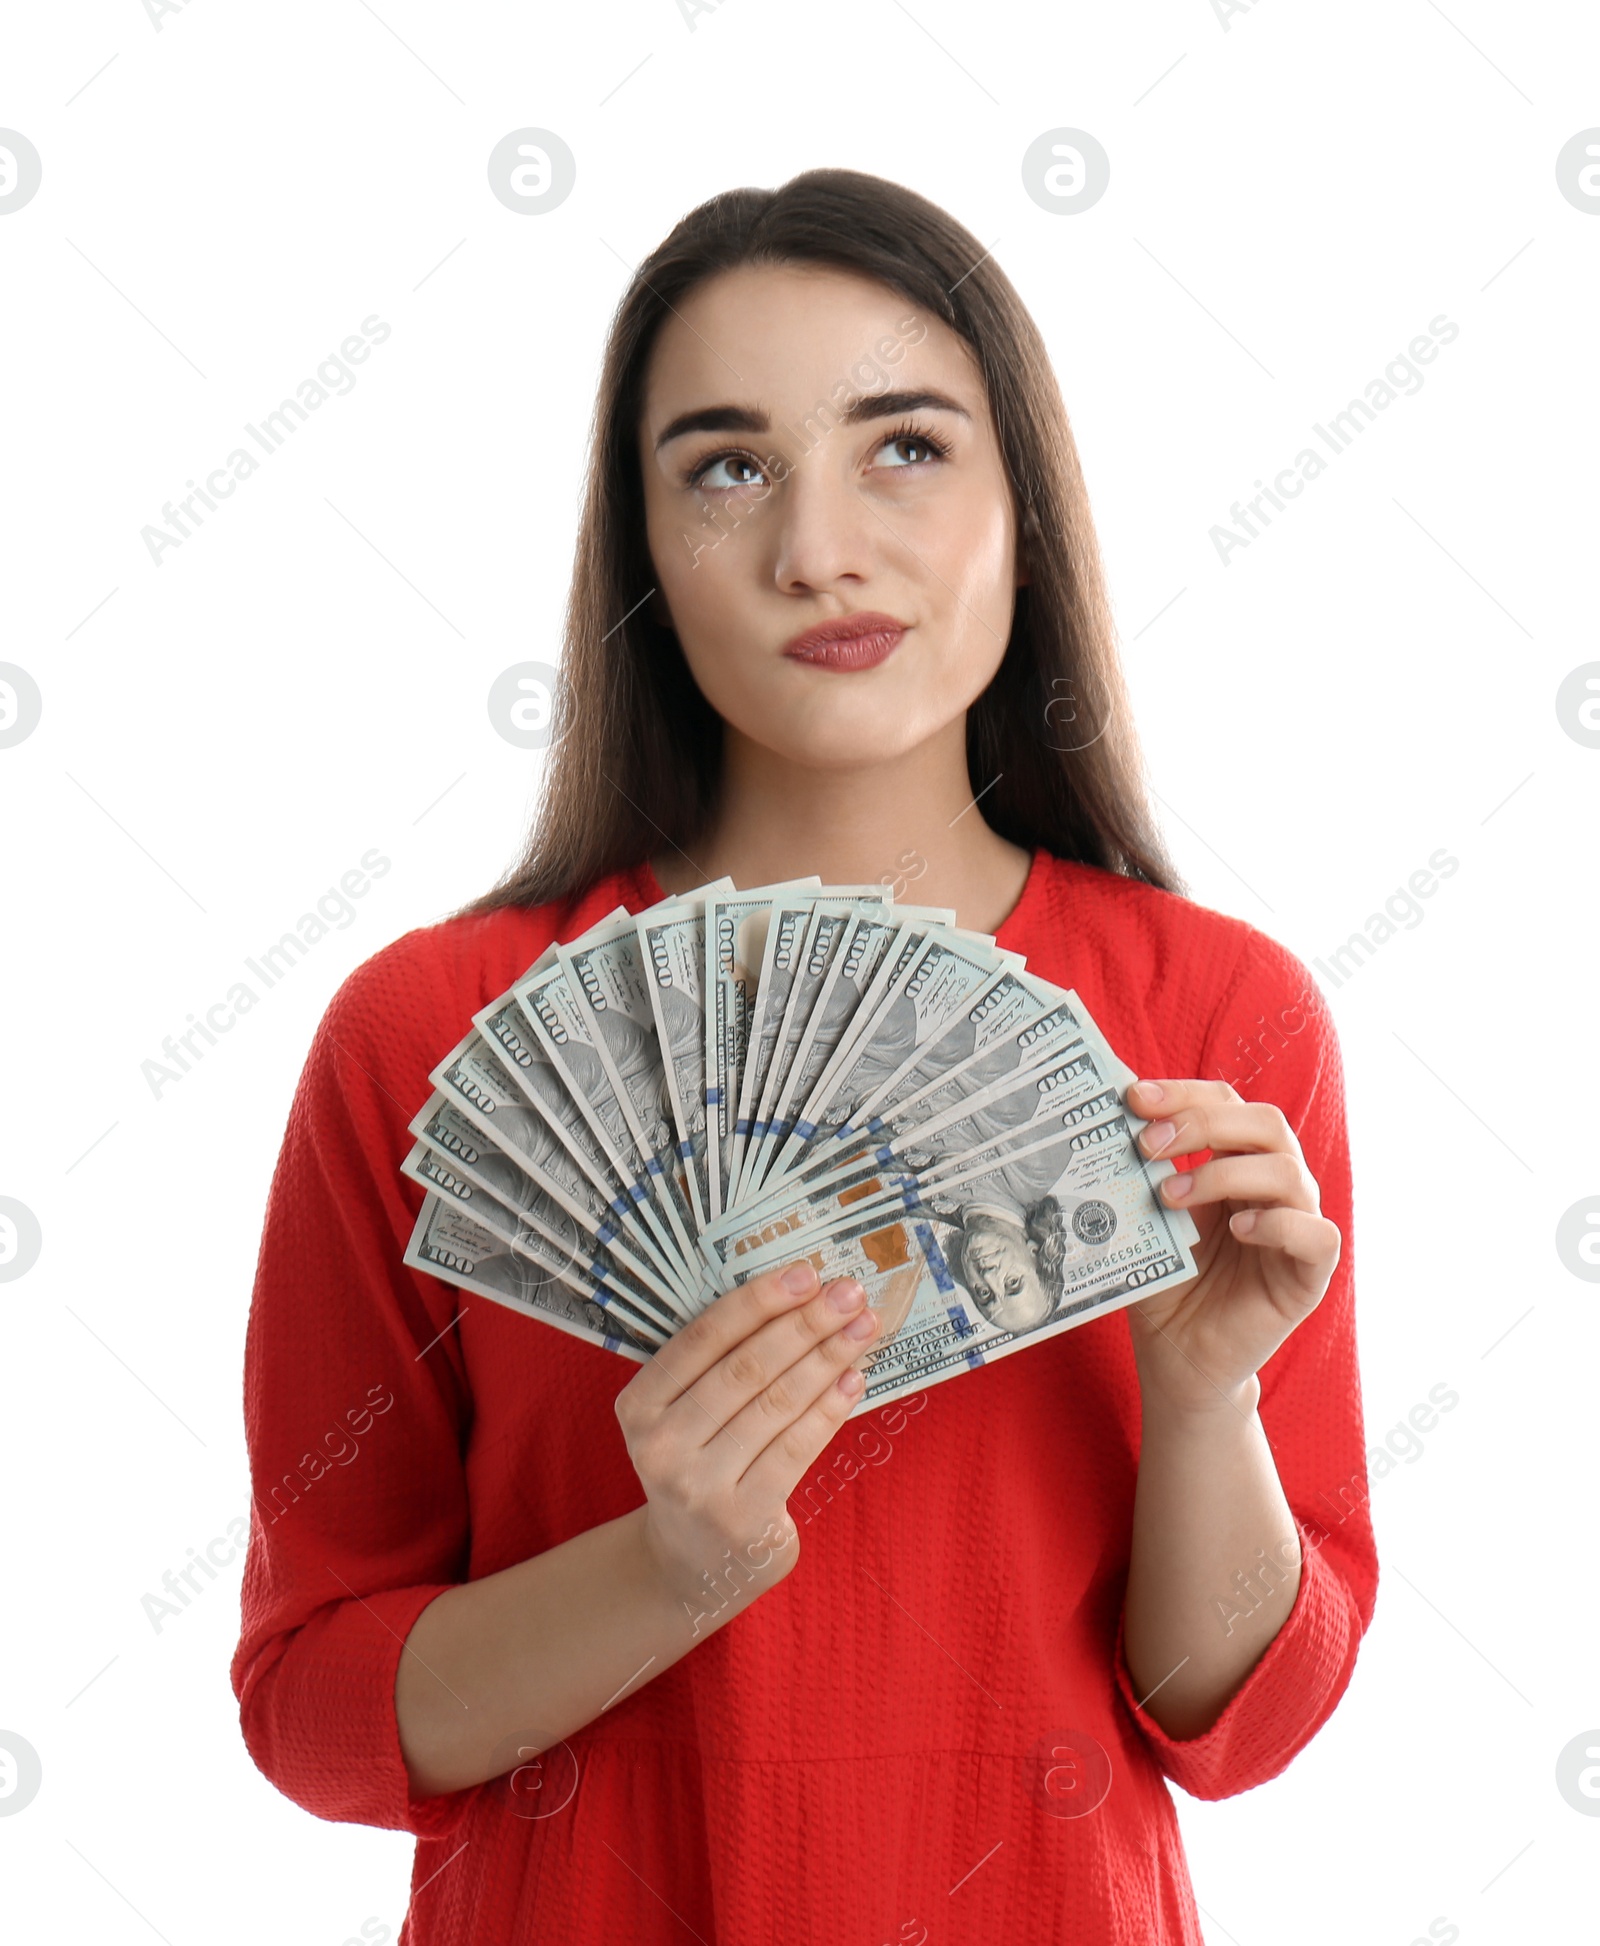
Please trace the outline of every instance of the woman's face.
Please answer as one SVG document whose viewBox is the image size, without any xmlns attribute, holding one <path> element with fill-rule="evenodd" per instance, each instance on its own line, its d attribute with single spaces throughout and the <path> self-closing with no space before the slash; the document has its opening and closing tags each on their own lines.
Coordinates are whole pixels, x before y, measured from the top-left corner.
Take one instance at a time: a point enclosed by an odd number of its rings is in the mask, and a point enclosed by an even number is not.
<svg viewBox="0 0 1600 1946">
<path fill-rule="evenodd" d="M 963 340 L 883 284 L 812 264 L 735 268 L 702 283 L 661 328 L 647 371 L 640 439 L 648 538 L 659 594 L 698 686 L 727 724 L 757 746 L 809 767 L 849 767 L 906 753 L 958 718 L 991 681 L 1008 639 L 1020 571 L 1012 496 L 981 378 Z M 784 654 L 800 631 L 870 609 L 907 625 L 898 647 L 877 665 L 840 670 Z"/>
<path fill-rule="evenodd" d="M 985 1226 L 969 1233 L 963 1252 L 963 1264 L 973 1297 L 987 1320 L 998 1328 L 1022 1333 L 1042 1323 L 1050 1311 L 1050 1298 L 1041 1282 L 1032 1250 L 1023 1236 Z"/>
</svg>

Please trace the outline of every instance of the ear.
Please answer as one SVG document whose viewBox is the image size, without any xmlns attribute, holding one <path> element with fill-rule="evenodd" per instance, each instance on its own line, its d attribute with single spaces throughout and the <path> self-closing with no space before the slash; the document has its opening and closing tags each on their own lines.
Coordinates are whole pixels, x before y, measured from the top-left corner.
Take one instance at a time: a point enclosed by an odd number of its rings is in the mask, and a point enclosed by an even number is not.
<svg viewBox="0 0 1600 1946">
<path fill-rule="evenodd" d="M 1028 548 L 1028 538 L 1038 532 L 1038 519 L 1031 508 L 1026 508 L 1019 523 L 1014 554 L 1015 586 L 1020 587 L 1028 585 L 1032 579 Z"/>
</svg>

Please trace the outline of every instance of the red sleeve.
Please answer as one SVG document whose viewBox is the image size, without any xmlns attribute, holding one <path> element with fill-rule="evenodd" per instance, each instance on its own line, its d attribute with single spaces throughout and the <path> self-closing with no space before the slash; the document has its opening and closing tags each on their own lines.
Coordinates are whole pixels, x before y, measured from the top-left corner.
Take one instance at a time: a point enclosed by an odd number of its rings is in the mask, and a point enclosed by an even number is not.
<svg viewBox="0 0 1600 1946">
<path fill-rule="evenodd" d="M 1255 932 L 1207 1034 L 1200 1077 L 1227 1080 L 1244 1099 L 1277 1103 L 1296 1131 L 1309 1169 L 1320 1186 L 1322 1210 L 1342 1231 L 1341 1257 L 1321 1303 L 1261 1368 L 1259 1412 L 1287 1501 L 1301 1531 L 1303 1570 L 1293 1606 L 1279 1630 L 1210 1729 L 1194 1738 L 1175 1740 L 1142 1708 L 1126 1660 L 1120 1621 L 1114 1663 L 1118 1687 L 1167 1776 L 1194 1797 L 1215 1800 L 1243 1792 L 1279 1774 L 1327 1720 L 1349 1683 L 1360 1642 L 1373 1614 L 1379 1569 L 1370 1514 L 1355 1324 L 1351 1178 L 1341 1057 L 1334 1025 L 1322 995 L 1302 962 L 1269 937 Z"/>
<path fill-rule="evenodd" d="M 251 1532 L 242 1590 L 241 1635 L 229 1669 L 246 1744 L 259 1769 L 289 1798 L 320 1817 L 443 1837 L 465 1816 L 469 1792 L 413 1800 L 399 1742 L 393 1690 L 405 1636 L 426 1604 L 467 1576 L 469 1517 L 462 1449 L 468 1399 L 458 1360 L 451 1288 L 406 1269 L 400 1260 L 422 1193 L 398 1173 L 409 1119 L 426 1097 L 429 1030 L 403 940 L 357 969 L 334 997 L 316 1032 L 294 1099 L 267 1206 L 246 1340 L 243 1405 L 252 1482 Z"/>
</svg>

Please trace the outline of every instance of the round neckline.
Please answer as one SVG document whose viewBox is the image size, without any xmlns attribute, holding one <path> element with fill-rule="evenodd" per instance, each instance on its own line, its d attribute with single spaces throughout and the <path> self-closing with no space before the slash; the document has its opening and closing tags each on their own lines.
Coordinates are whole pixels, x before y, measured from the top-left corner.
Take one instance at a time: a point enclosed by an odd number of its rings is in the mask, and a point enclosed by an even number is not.
<svg viewBox="0 0 1600 1946">
<path fill-rule="evenodd" d="M 998 948 L 1012 950 L 1006 935 L 1025 925 L 1034 907 L 1042 896 L 1042 889 L 1048 871 L 1050 855 L 1044 846 L 1035 844 L 1026 877 L 1016 905 L 995 930 L 993 937 Z"/>
<path fill-rule="evenodd" d="M 1049 853 L 1041 844 L 1033 848 L 1028 871 L 1018 901 L 991 935 L 997 947 L 1006 950 L 1014 950 L 1007 936 L 1026 926 L 1029 916 L 1042 894 L 1042 887 L 1048 868 Z M 643 903 L 648 906 L 678 895 L 668 894 L 657 880 L 650 860 L 646 856 L 635 868 L 634 876 L 645 895 Z"/>
</svg>

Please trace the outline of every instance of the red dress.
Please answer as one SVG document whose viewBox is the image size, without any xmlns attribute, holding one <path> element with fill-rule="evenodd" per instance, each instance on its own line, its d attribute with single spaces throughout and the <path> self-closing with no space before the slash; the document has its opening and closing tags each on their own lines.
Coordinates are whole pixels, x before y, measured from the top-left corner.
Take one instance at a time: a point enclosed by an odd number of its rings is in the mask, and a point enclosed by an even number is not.
<svg viewBox="0 0 1600 1946">
<path fill-rule="evenodd" d="M 402 1641 L 421 1610 L 444 1589 L 513 1564 L 642 1504 L 612 1405 L 636 1364 L 401 1264 L 422 1191 L 399 1171 L 430 1069 L 554 939 L 572 938 L 620 903 L 638 911 L 664 895 L 646 864 L 561 903 L 442 923 L 410 932 L 356 969 L 331 1001 L 306 1060 L 271 1189 L 248 1330 L 244 1398 L 255 1502 L 232 1679 L 251 1756 L 276 1787 L 317 1816 L 409 1831 L 418 1837 L 404 1946 L 510 1941 L 828 1946 L 990 1939 L 1096 1946 L 1202 1945 L 1168 1778 L 1199 1799 L 1221 1799 L 1275 1778 L 1327 1719 L 1348 1683 L 1377 1592 L 1355 1340 L 1350 1185 L 1340 1053 L 1327 1008 L 1300 960 L 1248 924 L 1143 884 L 1036 850 L 1022 899 L 996 936 L 1045 978 L 1076 987 L 1118 1054 L 1143 1076 L 1218 1076 L 1286 1111 L 1344 1246 L 1325 1300 L 1261 1371 L 1260 1415 L 1305 1545 L 1302 1578 L 1289 1616 L 1209 1732 L 1176 1742 L 1143 1710 L 1123 1657 L 1121 1625 L 1140 1434 L 1139 1393 L 1127 1318 L 1115 1312 L 846 1422 L 791 1501 L 802 1553 L 790 1577 L 544 1758 L 538 1774 L 419 1800 L 409 1793 L 392 1700 Z"/>
</svg>

